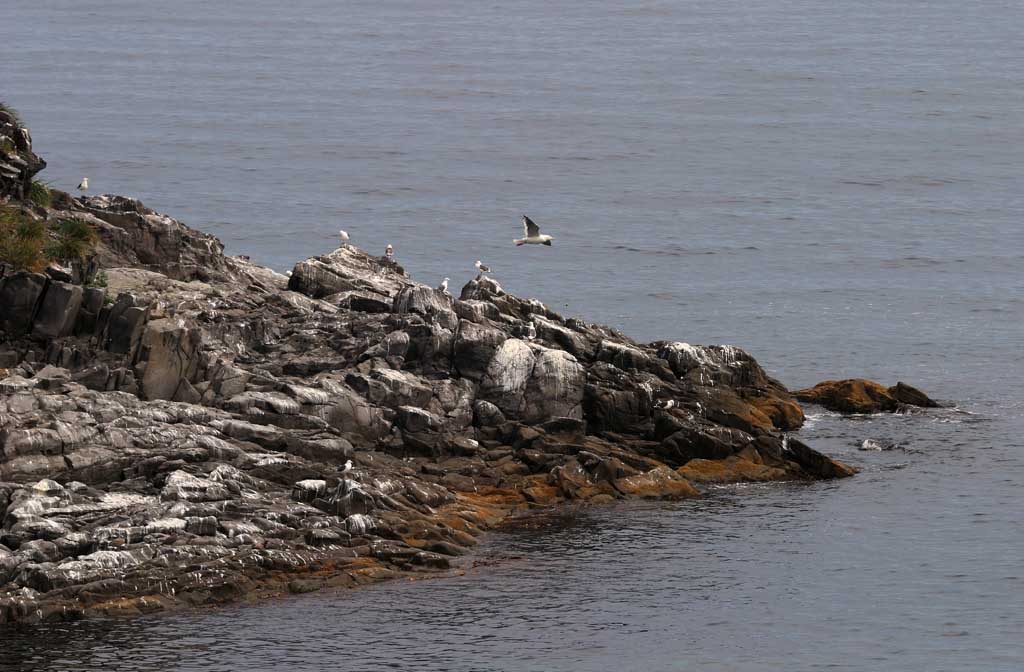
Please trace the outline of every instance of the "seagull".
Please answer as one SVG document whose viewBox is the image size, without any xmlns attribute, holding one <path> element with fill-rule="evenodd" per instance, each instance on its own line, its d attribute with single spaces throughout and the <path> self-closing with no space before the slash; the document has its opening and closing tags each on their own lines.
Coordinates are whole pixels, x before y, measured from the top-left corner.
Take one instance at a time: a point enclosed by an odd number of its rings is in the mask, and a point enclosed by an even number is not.
<svg viewBox="0 0 1024 672">
<path fill-rule="evenodd" d="M 482 264 L 480 260 L 477 260 L 474 265 L 476 269 L 480 272 L 481 275 L 488 273 L 492 270 L 487 265 Z"/>
<path fill-rule="evenodd" d="M 527 216 L 523 215 L 522 220 L 524 227 L 525 238 L 519 239 L 515 239 L 514 242 L 518 247 L 524 244 L 543 245 L 551 246 L 552 236 L 540 233 L 539 227 Z"/>
<path fill-rule="evenodd" d="M 394 257 L 394 249 L 392 245 L 388 244 L 385 251 L 385 257 L 388 261 L 392 261 Z"/>
<path fill-rule="evenodd" d="M 87 191 L 89 187 L 88 179 L 87 177 L 83 177 L 80 183 L 77 188 L 83 193 Z"/>
<path fill-rule="evenodd" d="M 448 293 L 448 288 L 449 278 L 445 277 L 443 281 L 437 290 L 442 292 L 446 294 Z"/>
<path fill-rule="evenodd" d="M 537 334 L 536 328 L 534 323 L 535 322 L 531 320 L 528 325 L 526 337 L 529 340 L 533 340 L 536 338 Z"/>
<path fill-rule="evenodd" d="M 655 408 L 666 410 L 676 407 L 676 401 L 673 399 L 666 400 L 655 402 Z"/>
<path fill-rule="evenodd" d="M 345 245 L 350 238 L 349 234 L 345 231 L 343 230 L 339 230 L 339 236 L 341 240 L 342 245 Z"/>
<path fill-rule="evenodd" d="M 340 470 L 342 476 L 346 475 L 351 472 L 353 465 L 352 459 L 349 459 Z"/>
</svg>

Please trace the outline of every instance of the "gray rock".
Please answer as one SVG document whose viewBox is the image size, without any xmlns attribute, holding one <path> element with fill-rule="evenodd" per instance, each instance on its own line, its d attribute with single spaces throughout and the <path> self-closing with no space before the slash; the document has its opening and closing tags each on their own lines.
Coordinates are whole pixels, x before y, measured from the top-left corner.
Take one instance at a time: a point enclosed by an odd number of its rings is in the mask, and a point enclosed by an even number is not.
<svg viewBox="0 0 1024 672">
<path fill-rule="evenodd" d="M 450 296 L 438 290 L 422 285 L 412 285 L 403 288 L 397 294 L 394 299 L 392 311 L 398 314 L 415 313 L 426 317 L 443 316 L 448 320 L 446 326 L 455 323 L 454 312 L 452 308 L 453 302 Z"/>
<path fill-rule="evenodd" d="M 12 337 L 22 336 L 29 331 L 49 281 L 44 274 L 21 272 L 0 278 L 0 312 L 0 331 L 5 332 Z"/>
<path fill-rule="evenodd" d="M 148 318 L 148 309 L 135 305 L 136 298 L 128 294 L 121 294 L 106 314 L 105 347 L 109 352 L 119 354 L 133 354 L 137 348 L 142 336 L 145 323 Z"/>
<path fill-rule="evenodd" d="M 146 399 L 173 399 L 183 381 L 195 380 L 200 363 L 199 353 L 200 339 L 198 330 L 188 328 L 178 321 L 169 319 L 156 319 L 148 322 L 141 338 L 141 350 L 138 358 L 146 363 L 139 367 L 143 372 L 140 377 L 142 395 Z"/>
<path fill-rule="evenodd" d="M 37 338 L 50 339 L 65 337 L 71 334 L 81 305 L 83 293 L 82 287 L 63 282 L 51 281 L 47 286 L 33 324 L 32 335 Z"/>
<path fill-rule="evenodd" d="M 460 375 L 478 381 L 483 378 L 496 351 L 508 337 L 505 333 L 497 329 L 479 325 L 473 322 L 463 319 L 459 323 L 454 342 L 453 363 Z"/>
<path fill-rule="evenodd" d="M 523 399 L 536 359 L 532 350 L 526 342 L 518 339 L 508 339 L 501 344 L 490 361 L 481 383 L 479 394 L 481 398 L 494 404 L 508 417 L 518 418 L 523 403 Z"/>
<path fill-rule="evenodd" d="M 474 425 L 482 427 L 495 427 L 504 423 L 506 419 L 501 410 L 495 405 L 490 402 L 483 400 L 477 400 L 474 404 Z"/>
<path fill-rule="evenodd" d="M 581 419 L 583 415 L 582 404 L 586 379 L 586 372 L 573 355 L 561 350 L 543 349 L 536 355 L 536 360 L 524 393 L 523 408 L 520 416 L 523 421 L 530 423 L 539 423 L 558 417 Z"/>
</svg>

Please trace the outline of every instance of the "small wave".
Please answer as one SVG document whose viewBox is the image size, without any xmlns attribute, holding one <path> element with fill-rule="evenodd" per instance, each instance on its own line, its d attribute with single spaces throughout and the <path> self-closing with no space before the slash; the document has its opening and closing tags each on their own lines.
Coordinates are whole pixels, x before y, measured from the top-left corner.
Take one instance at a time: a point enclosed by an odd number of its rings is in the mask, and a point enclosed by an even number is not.
<svg viewBox="0 0 1024 672">
<path fill-rule="evenodd" d="M 878 440 L 869 438 L 864 440 L 859 446 L 859 450 L 866 451 L 886 451 L 897 450 L 904 447 L 898 442 L 891 442 L 883 440 Z"/>
<path fill-rule="evenodd" d="M 932 176 L 914 175 L 904 177 L 901 181 L 921 186 L 943 186 L 970 181 L 964 178 L 936 177 Z"/>
<path fill-rule="evenodd" d="M 940 266 L 948 261 L 927 257 L 912 255 L 911 256 L 882 260 L 880 265 L 884 268 L 896 269 L 909 268 L 923 268 Z"/>
<path fill-rule="evenodd" d="M 859 449 L 865 451 L 883 451 L 884 447 L 878 442 L 872 439 L 866 439 L 860 444 Z"/>
<path fill-rule="evenodd" d="M 637 253 L 648 255 L 672 257 L 703 256 L 710 256 L 720 254 L 728 254 L 751 251 L 760 251 L 759 247 L 751 246 L 711 249 L 691 249 L 676 245 L 671 245 L 659 248 L 643 248 L 627 245 L 617 245 L 612 247 L 613 250 Z"/>
<path fill-rule="evenodd" d="M 884 183 L 880 181 L 852 180 L 843 180 L 839 183 L 857 186 L 878 187 L 883 187 Z"/>
<path fill-rule="evenodd" d="M 809 413 L 805 414 L 803 428 L 808 429 L 814 426 L 824 418 L 833 417 L 839 417 L 840 414 L 830 411 L 824 410 L 821 412 Z"/>
</svg>

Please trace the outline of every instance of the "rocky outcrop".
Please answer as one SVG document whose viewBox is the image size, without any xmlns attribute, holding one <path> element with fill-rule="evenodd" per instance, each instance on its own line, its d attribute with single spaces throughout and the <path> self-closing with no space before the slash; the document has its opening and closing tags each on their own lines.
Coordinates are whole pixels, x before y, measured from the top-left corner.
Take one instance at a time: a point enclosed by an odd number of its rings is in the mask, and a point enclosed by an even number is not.
<svg viewBox="0 0 1024 672">
<path fill-rule="evenodd" d="M 239 258 L 225 257 L 220 242 L 127 198 L 98 196 L 79 200 L 67 198 L 45 216 L 74 216 L 92 222 L 102 238 L 97 254 L 108 278 L 107 288 L 85 288 L 48 275 L 16 273 L 0 278 L 0 622 L 123 613 L 311 590 L 323 585 L 349 585 L 443 569 L 474 544 L 476 535 L 518 513 L 572 501 L 597 503 L 632 497 L 674 499 L 700 496 L 701 483 L 848 477 L 853 471 L 785 434 L 801 425 L 803 413 L 788 391 L 739 348 L 668 343 L 640 344 L 612 329 L 562 317 L 541 303 L 507 294 L 494 279 L 480 277 L 465 285 L 458 299 L 414 281 L 398 265 L 348 246 L 297 264 L 288 278 Z M 900 388 L 903 404 L 913 392 Z"/>
<path fill-rule="evenodd" d="M 841 413 L 860 414 L 895 412 L 906 406 L 925 407 L 937 407 L 938 404 L 921 391 L 916 388 L 901 382 L 887 388 L 876 382 L 864 379 L 847 379 L 837 381 L 831 380 L 822 382 L 813 387 L 793 392 L 796 398 L 807 403 L 813 403 Z"/>
<path fill-rule="evenodd" d="M 102 240 L 97 252 L 97 260 L 103 267 L 130 266 L 155 271 L 175 280 L 226 280 L 232 277 L 231 263 L 223 254 L 223 245 L 217 238 L 190 228 L 178 221 L 149 209 L 136 199 L 119 196 L 99 195 L 84 198 L 74 203 L 74 216 L 92 223 Z"/>
<path fill-rule="evenodd" d="M 32 147 L 32 137 L 28 129 L 24 127 L 11 111 L 0 105 L 0 201 L 5 198 L 24 199 L 28 197 L 33 177 L 46 167 L 46 162 L 34 153 Z"/>
</svg>

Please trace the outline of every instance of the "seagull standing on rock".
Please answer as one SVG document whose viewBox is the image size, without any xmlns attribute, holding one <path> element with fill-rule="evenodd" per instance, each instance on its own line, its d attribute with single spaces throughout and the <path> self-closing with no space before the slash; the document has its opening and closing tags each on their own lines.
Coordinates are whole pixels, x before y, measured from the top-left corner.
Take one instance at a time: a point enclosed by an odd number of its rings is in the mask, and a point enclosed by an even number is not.
<svg viewBox="0 0 1024 672">
<path fill-rule="evenodd" d="M 491 270 L 489 266 L 482 264 L 480 260 L 477 260 L 474 265 L 481 275 L 488 274 Z"/>
<path fill-rule="evenodd" d="M 449 278 L 445 277 L 442 283 L 437 289 L 439 291 L 446 294 L 448 293 L 448 288 Z"/>
<path fill-rule="evenodd" d="M 339 230 L 339 235 L 341 242 L 342 246 L 344 246 L 350 238 L 349 234 L 344 230 Z"/>
<path fill-rule="evenodd" d="M 528 324 L 526 336 L 527 340 L 533 340 L 537 337 L 537 333 L 534 321 L 532 319 Z"/>
<path fill-rule="evenodd" d="M 524 227 L 525 238 L 519 239 L 515 239 L 514 242 L 518 247 L 525 244 L 552 246 L 553 237 L 546 234 L 541 234 L 538 226 L 527 216 L 523 215 L 522 220 Z"/>
<path fill-rule="evenodd" d="M 392 244 L 387 244 L 385 252 L 385 259 L 389 261 L 393 261 L 394 257 L 394 250 Z"/>
<path fill-rule="evenodd" d="M 339 471 L 342 476 L 345 476 L 351 472 L 353 466 L 353 462 L 349 458 L 343 466 Z"/>
<path fill-rule="evenodd" d="M 80 183 L 77 188 L 84 194 L 88 190 L 89 186 L 88 177 L 83 177 Z"/>
</svg>

